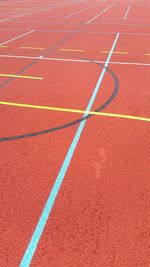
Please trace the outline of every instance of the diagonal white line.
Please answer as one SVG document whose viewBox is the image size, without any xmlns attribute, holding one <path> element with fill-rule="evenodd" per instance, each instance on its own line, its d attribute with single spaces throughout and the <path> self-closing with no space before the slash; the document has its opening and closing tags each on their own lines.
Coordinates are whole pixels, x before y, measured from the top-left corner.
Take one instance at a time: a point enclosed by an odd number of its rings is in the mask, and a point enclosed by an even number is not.
<svg viewBox="0 0 150 267">
<path fill-rule="evenodd" d="M 30 30 L 32 31 L 29 31 L 14 38 L 8 40 L 2 43 L 0 43 L 0 45 L 3 45 L 18 39 L 31 33 L 35 31 L 34 30 Z"/>
<path fill-rule="evenodd" d="M 70 17 L 85 11 L 95 6 L 93 4 L 92 6 L 85 8 L 70 14 L 64 17 L 66 18 Z"/>
<path fill-rule="evenodd" d="M 87 22 L 86 23 L 88 24 L 98 17 L 104 13 L 112 7 L 113 7 L 113 4 L 111 4 L 111 5 L 98 14 Z"/>
<path fill-rule="evenodd" d="M 132 6 L 129 6 L 125 14 L 124 19 L 125 20 L 127 18 L 129 11 L 131 7 Z"/>
</svg>

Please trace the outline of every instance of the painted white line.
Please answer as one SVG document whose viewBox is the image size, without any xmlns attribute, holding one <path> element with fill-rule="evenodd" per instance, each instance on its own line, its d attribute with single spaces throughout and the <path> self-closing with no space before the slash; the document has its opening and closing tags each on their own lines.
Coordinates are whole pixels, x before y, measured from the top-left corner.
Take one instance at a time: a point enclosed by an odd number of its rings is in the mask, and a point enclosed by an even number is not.
<svg viewBox="0 0 150 267">
<path fill-rule="evenodd" d="M 1 54 L 0 57 L 4 58 L 2 57 L 7 58 L 14 58 L 27 59 L 37 59 L 40 57 L 33 57 L 35 56 L 31 57 L 33 56 L 27 56 L 19 55 L 21 56 L 17 55 L 9 55 Z"/>
<path fill-rule="evenodd" d="M 49 7 L 51 8 L 56 7 L 51 5 L 51 7 L 49 4 L 45 6 L 40 6 L 35 8 L 34 6 L 34 8 L 30 8 L 24 9 L 19 12 L 17 12 L 17 14 L 9 18 L 8 18 L 1 20 L 0 21 L 1 22 L 9 20 L 13 18 L 19 17 L 34 13 L 34 12 L 43 10 L 43 7 L 45 10 L 45 8 L 49 9 Z M 29 11 L 28 13 L 26 12 Z"/>
<path fill-rule="evenodd" d="M 83 60 L 73 59 L 57 58 L 47 58 L 43 57 L 43 60 L 57 61 L 73 62 L 87 63 L 91 63 L 91 61 L 89 60 L 85 60 L 87 59 Z"/>
<path fill-rule="evenodd" d="M 101 22 L 99 23 L 92 23 L 95 25 L 114 25 L 129 26 L 134 26 L 138 27 L 139 26 L 143 27 L 143 25 L 146 29 L 146 27 L 149 28 L 150 24 L 136 23 L 126 23 L 122 22 L 124 23 L 120 22 L 122 23 L 118 22 L 120 23 L 116 22 Z"/>
<path fill-rule="evenodd" d="M 42 12 L 42 10 L 37 10 L 39 11 L 34 11 L 23 14 L 15 15 L 11 17 L 4 19 L 0 20 L 0 22 L 6 22 L 14 19 L 17 18 L 23 17 L 37 12 Z"/>
<path fill-rule="evenodd" d="M 112 3 L 111 5 L 98 14 L 94 17 L 85 23 L 87 23 L 88 24 L 94 20 L 101 15 L 114 6 L 113 5 Z"/>
<path fill-rule="evenodd" d="M 32 31 L 27 32 L 16 37 L 8 40 L 2 43 L 0 43 L 0 45 L 3 45 L 18 39 L 31 33 L 35 31 L 34 30 L 30 30 Z"/>
<path fill-rule="evenodd" d="M 131 7 L 130 5 L 127 9 L 126 14 L 125 12 L 124 20 L 127 18 L 129 11 Z"/>
<path fill-rule="evenodd" d="M 60 61 L 73 62 L 88 63 L 102 63 L 102 64 L 106 62 L 104 61 L 99 61 L 95 60 L 91 62 L 90 60 L 81 60 L 73 59 L 57 58 L 44 58 L 44 57 L 41 59 L 45 60 L 56 61 Z M 134 62 L 122 62 L 114 61 L 110 61 L 110 64 L 123 65 L 127 65 L 142 66 L 150 66 L 150 63 L 146 63 Z"/>
<path fill-rule="evenodd" d="M 115 61 L 117 62 L 113 61 L 115 62 L 109 62 L 112 64 L 124 65 L 128 65 L 141 66 L 150 66 L 150 63 L 146 63 L 136 62 L 119 62 Z"/>
<path fill-rule="evenodd" d="M 65 6 L 68 4 L 60 5 L 56 6 L 58 5 L 51 5 L 49 4 L 45 6 L 42 6 L 35 8 L 30 9 L 30 10 L 34 9 L 32 10 L 34 11 L 30 12 L 17 15 L 4 19 L 0 20 L 0 22 L 5 22 L 6 20 L 6 22 L 12 19 L 16 18 L 21 17 L 35 13 L 36 13 L 40 12 L 39 13 L 43 11 L 51 10 L 56 8 L 60 8 Z M 70 4 L 69 2 L 68 6 Z"/>
<path fill-rule="evenodd" d="M 68 21 L 66 22 L 62 21 L 50 21 L 52 22 L 46 21 L 41 21 L 43 20 L 38 21 L 32 20 L 34 19 L 30 20 L 29 19 L 27 20 L 21 20 L 21 22 L 32 23 L 39 24 L 39 23 L 43 24 L 58 25 L 63 25 L 67 24 L 74 25 L 80 25 L 89 24 L 86 22 L 76 22 Z M 102 20 L 106 22 L 92 23 L 95 25 L 118 25 L 125 26 L 123 25 L 128 26 L 137 26 L 135 27 L 142 26 L 140 27 L 145 26 L 143 27 L 149 28 L 150 24 L 149 22 L 149 24 L 139 23 L 126 23 L 125 25 L 123 21 L 123 23 L 121 22 L 122 23 L 114 22 L 110 22 L 111 21 L 107 19 L 104 19 L 106 20 Z M 8 21 L 5 22 L 9 22 L 16 23 L 16 22 L 20 23 L 20 20 L 11 20 L 11 19 Z M 110 21 L 108 22 L 106 21 Z"/>
<path fill-rule="evenodd" d="M 6 13 L 1 13 L 0 15 L 8 15 L 6 14 L 14 16 L 16 15 L 19 15 L 23 13 L 24 15 L 24 11 L 25 12 L 37 9 L 38 8 L 23 8 L 25 9 L 21 8 L 19 11 L 15 11 L 14 9 L 14 11 L 10 11 Z"/>
<path fill-rule="evenodd" d="M 93 4 L 92 6 L 85 8 L 70 14 L 64 17 L 66 18 L 70 17 L 85 11 L 95 6 Z"/>
<path fill-rule="evenodd" d="M 39 29 L 35 29 L 32 31 L 39 32 L 59 32 L 63 33 L 62 32 L 66 33 L 73 32 L 78 33 L 89 34 L 87 33 L 92 34 L 115 34 L 118 32 L 108 32 L 96 31 L 92 31 L 76 30 L 53 30 Z M 122 35 L 137 35 L 150 36 L 150 33 L 146 33 L 132 32 L 119 32 L 121 36 Z M 0 29 L 0 31 L 25 31 L 30 29 L 21 29 L 9 28 L 5 29 L 7 28 L 4 28 Z"/>
<path fill-rule="evenodd" d="M 101 64 L 105 63 L 105 61 L 101 61 L 95 60 L 91 62 L 92 61 L 88 60 L 85 60 L 87 59 L 83 60 L 77 59 L 55 58 L 51 57 L 49 58 L 42 56 L 36 57 L 32 56 L 14 55 L 7 55 L 3 54 L 1 55 L 0 56 L 0 57 L 5 58 L 10 58 L 27 59 L 38 59 L 52 61 L 58 61 L 71 62 L 88 63 L 92 63 L 92 62 L 99 63 L 103 63 Z M 134 62 L 127 62 L 121 61 L 123 62 L 115 61 L 110 61 L 110 64 L 122 65 L 126 65 L 143 66 L 150 66 L 150 63 Z"/>
<path fill-rule="evenodd" d="M 41 12 L 46 10 L 46 11 L 50 9 L 50 10 L 56 8 L 60 6 L 52 6 L 48 7 L 50 6 L 48 5 L 44 7 L 42 6 L 35 8 L 30 8 L 25 10 L 25 12 L 24 11 L 19 13 L 19 14 L 11 16 L 11 17 L 4 19 L 0 20 L 0 22 L 5 22 L 6 20 L 6 22 L 12 19 L 16 18 L 21 17 L 35 13 Z M 27 11 L 29 10 L 29 12 L 26 12 Z"/>
</svg>

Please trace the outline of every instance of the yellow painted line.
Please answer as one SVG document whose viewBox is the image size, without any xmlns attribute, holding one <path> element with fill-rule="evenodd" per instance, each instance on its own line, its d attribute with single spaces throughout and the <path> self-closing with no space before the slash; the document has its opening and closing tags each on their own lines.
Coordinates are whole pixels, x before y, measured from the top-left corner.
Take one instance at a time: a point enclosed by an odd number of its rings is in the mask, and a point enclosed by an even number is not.
<svg viewBox="0 0 150 267">
<path fill-rule="evenodd" d="M 120 51 L 115 51 L 111 53 L 115 54 L 128 54 L 128 52 Z M 99 52 L 106 53 L 110 53 L 110 51 L 101 51 Z"/>
<path fill-rule="evenodd" d="M 68 112 L 72 113 L 87 114 L 95 115 L 100 116 L 111 117 L 127 119 L 143 121 L 148 122 L 150 122 L 150 118 L 135 116 L 126 115 L 122 114 L 107 113 L 101 112 L 89 111 L 73 109 L 66 108 L 52 107 L 47 106 L 43 106 L 28 104 L 21 103 L 7 102 L 0 101 L 0 105 L 5 105 L 19 107 L 29 108 L 38 109 L 49 110 L 53 111 Z"/>
<path fill-rule="evenodd" d="M 36 47 L 28 47 L 24 46 L 20 48 L 25 49 L 29 49 L 40 50 L 44 50 L 46 48 Z"/>
<path fill-rule="evenodd" d="M 0 74 L 0 77 L 7 77 L 18 78 L 29 79 L 38 80 L 42 80 L 43 78 L 44 77 L 39 77 L 29 76 L 25 76 L 10 74 Z"/>
<path fill-rule="evenodd" d="M 146 56 L 150 56 L 150 54 L 143 54 Z"/>
<path fill-rule="evenodd" d="M 0 48 L 7 48 L 9 46 L 6 46 L 0 45 Z"/>
<path fill-rule="evenodd" d="M 68 51 L 73 52 L 71 51 L 75 52 L 79 52 L 77 51 L 82 52 L 87 50 L 79 49 L 73 49 L 65 48 L 63 49 L 59 49 L 59 51 Z M 115 51 L 112 53 L 117 54 L 128 54 L 128 52 L 122 51 Z M 106 51 L 103 50 L 99 52 L 103 53 L 110 53 L 110 51 Z"/>
<path fill-rule="evenodd" d="M 68 51 L 81 52 L 85 51 L 86 50 L 78 49 L 59 49 L 59 51 Z"/>
</svg>

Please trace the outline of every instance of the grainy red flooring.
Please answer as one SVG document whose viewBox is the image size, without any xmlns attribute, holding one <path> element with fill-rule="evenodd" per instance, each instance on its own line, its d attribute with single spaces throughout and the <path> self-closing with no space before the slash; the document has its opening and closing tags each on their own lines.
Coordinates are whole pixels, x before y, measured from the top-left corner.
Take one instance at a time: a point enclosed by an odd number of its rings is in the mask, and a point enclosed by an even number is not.
<svg viewBox="0 0 150 267">
<path fill-rule="evenodd" d="M 23 135 L 44 130 L 68 123 L 82 117 L 84 114 L 36 109 L 25 107 L 9 106 L 10 102 L 15 103 L 81 110 L 85 110 L 104 66 L 93 61 L 105 63 L 110 52 L 117 32 L 119 36 L 115 47 L 111 56 L 109 66 L 110 71 L 106 71 L 92 107 L 94 111 L 108 100 L 114 89 L 114 78 L 119 82 L 119 90 L 116 96 L 103 111 L 114 114 L 119 114 L 150 118 L 149 102 L 150 98 L 149 87 L 150 53 L 150 23 L 149 14 L 150 6 L 147 1 L 115 1 L 110 9 L 105 11 L 113 1 L 67 1 L 63 2 L 47 0 L 41 1 L 0 1 L 0 44 L 7 43 L 0 47 L 0 74 L 11 74 L 29 77 L 33 79 L 0 77 L 0 187 L 0 203 L 1 207 L 0 232 L 0 266 L 7 267 L 25 266 L 48 267 L 66 266 L 123 267 L 141 266 L 148 267 L 150 263 L 149 239 L 150 213 L 149 204 L 150 200 L 149 193 L 150 180 L 149 163 L 149 122 L 135 119 L 94 116 L 87 121 L 66 172 L 64 179 L 40 237 L 38 243 L 29 263 L 24 265 L 22 260 L 54 184 L 70 146 L 78 128 L 79 124 L 54 132 L 26 138 L 8 141 L 6 137 Z M 42 77 L 44 80 L 36 80 L 32 77 Z M 124 17 L 129 6 L 129 13 Z M 1 103 L 8 102 L 7 106 Z"/>
</svg>

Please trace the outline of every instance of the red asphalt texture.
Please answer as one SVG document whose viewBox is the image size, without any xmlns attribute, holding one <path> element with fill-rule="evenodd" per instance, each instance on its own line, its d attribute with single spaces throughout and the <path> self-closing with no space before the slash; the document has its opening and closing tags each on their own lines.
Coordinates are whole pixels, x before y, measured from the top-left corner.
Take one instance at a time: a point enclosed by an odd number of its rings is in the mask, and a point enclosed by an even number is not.
<svg viewBox="0 0 150 267">
<path fill-rule="evenodd" d="M 150 20 L 149 16 L 150 4 L 146 1 L 135 0 L 115 1 L 112 7 L 90 23 L 86 23 L 111 5 L 112 1 L 100 1 L 94 0 L 81 2 L 73 1 L 62 2 L 49 0 L 13 1 L 0 1 L 0 43 L 8 41 L 5 48 L 0 47 L 0 73 L 7 74 L 17 74 L 23 68 L 26 69 L 19 75 L 43 77 L 43 80 L 34 80 L 15 78 L 7 82 L 10 78 L 0 77 L 0 101 L 69 108 L 85 110 L 103 67 L 95 63 L 80 62 L 80 60 L 89 60 L 106 61 L 108 54 L 100 51 L 110 51 L 118 31 L 120 35 L 114 51 L 128 52 L 126 54 L 113 54 L 110 60 L 109 68 L 114 72 L 119 81 L 119 91 L 116 97 L 103 112 L 122 114 L 143 117 L 150 117 L 150 94 L 149 90 L 150 64 L 150 48 Z M 149 122 L 109 117 L 94 116 L 88 119 L 49 217 L 31 263 L 33 267 L 79 266 L 110 267 L 150 267 L 150 198 L 149 189 L 150 185 L 149 142 L 150 129 Z M 15 267 L 19 266 L 63 162 L 79 125 L 76 125 L 59 131 L 35 137 L 0 143 L 0 204 L 1 208 L 0 225 L 0 267 Z M 0 105 L 0 137 L 4 137 L 29 133 L 61 125 L 80 118 L 82 114 L 17 107 Z M 92 109 L 96 109 L 104 103 L 112 93 L 114 84 L 111 75 L 106 72 Z M 46 52 L 51 47 L 45 58 L 64 59 L 61 61 L 41 59 L 32 65 L 34 59 Z M 15 40 L 11 40 L 31 30 L 35 31 Z M 27 46 L 45 49 L 41 50 L 21 48 Z M 61 49 L 72 49 L 85 51 L 61 51 Z M 125 20 L 124 17 L 129 6 L 130 10 Z M 68 59 L 79 60 L 79 62 L 67 61 Z"/>
</svg>

